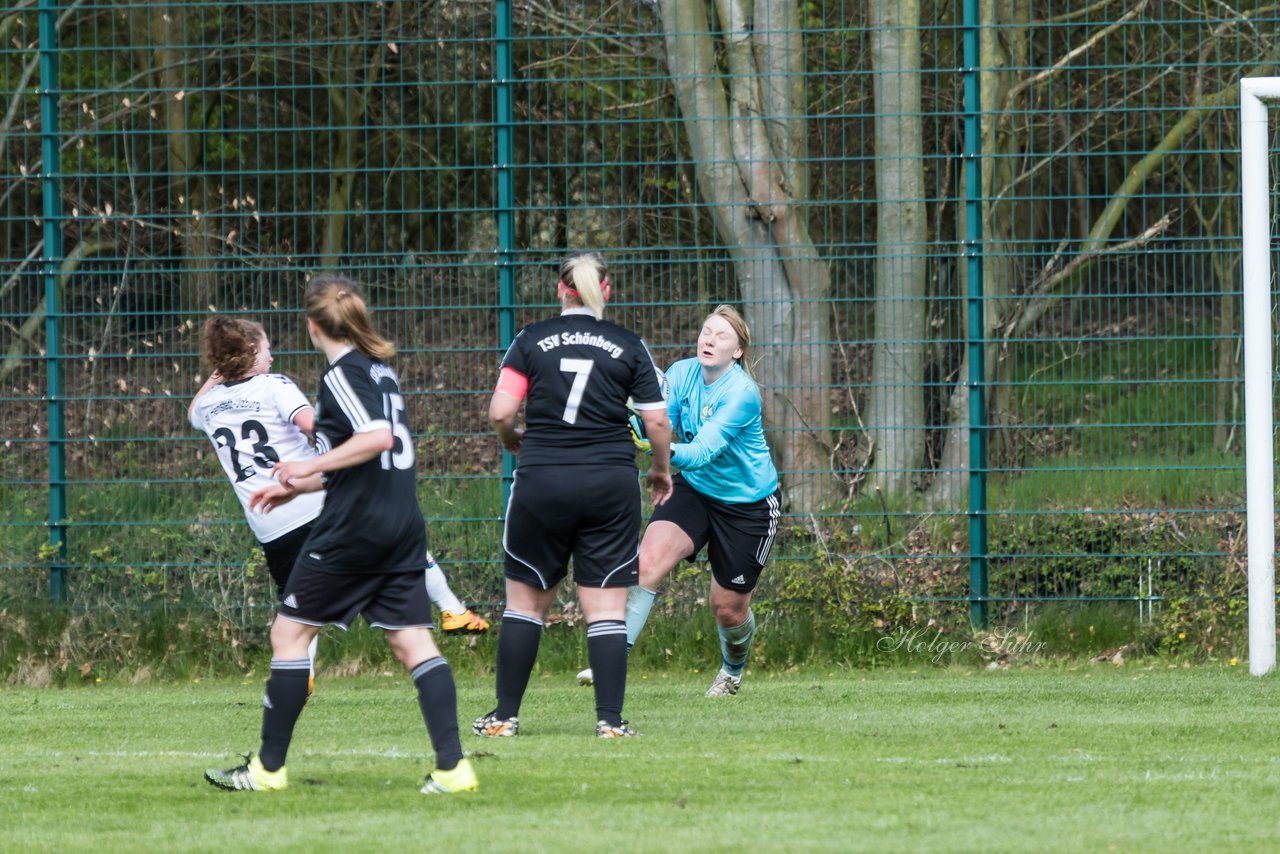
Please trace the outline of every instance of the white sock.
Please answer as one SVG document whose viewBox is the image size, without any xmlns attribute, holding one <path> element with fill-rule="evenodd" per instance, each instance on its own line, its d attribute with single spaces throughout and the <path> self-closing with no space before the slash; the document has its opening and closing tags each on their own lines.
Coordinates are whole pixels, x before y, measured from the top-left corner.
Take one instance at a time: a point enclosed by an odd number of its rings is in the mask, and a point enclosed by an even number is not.
<svg viewBox="0 0 1280 854">
<path fill-rule="evenodd" d="M 466 607 L 450 588 L 444 574 L 432 554 L 428 551 L 425 575 L 428 595 L 440 610 L 456 613 L 465 611 Z"/>
</svg>

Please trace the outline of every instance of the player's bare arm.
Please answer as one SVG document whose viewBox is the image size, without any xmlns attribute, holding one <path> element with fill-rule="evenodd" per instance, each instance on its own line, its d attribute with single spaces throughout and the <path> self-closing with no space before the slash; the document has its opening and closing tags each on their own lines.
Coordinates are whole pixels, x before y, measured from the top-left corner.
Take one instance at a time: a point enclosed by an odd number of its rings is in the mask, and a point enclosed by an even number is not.
<svg viewBox="0 0 1280 854">
<path fill-rule="evenodd" d="M 667 409 L 640 410 L 640 416 L 644 423 L 646 436 L 649 440 L 652 454 L 650 468 L 646 476 L 652 502 L 655 507 L 662 504 L 672 495 L 673 487 L 670 471 L 671 426 Z"/>
<path fill-rule="evenodd" d="M 519 454 L 523 435 L 523 430 L 516 427 L 516 420 L 521 404 L 520 399 L 503 391 L 495 391 L 490 402 L 489 417 L 492 427 L 505 448 L 512 454 Z"/>
<path fill-rule="evenodd" d="M 355 434 L 348 440 L 329 452 L 311 459 L 279 462 L 271 470 L 271 476 L 282 484 L 296 488 L 298 481 L 316 474 L 352 467 L 362 464 L 393 448 L 395 439 L 390 428 L 378 428 L 370 431 Z"/>
<path fill-rule="evenodd" d="M 290 502 L 298 495 L 304 493 L 317 492 L 324 489 L 324 484 L 320 476 L 316 474 L 305 478 L 295 479 L 288 485 L 280 483 L 273 483 L 254 492 L 249 498 L 249 509 L 264 514 L 270 513 L 274 509 Z"/>
<path fill-rule="evenodd" d="M 299 429 L 309 437 L 314 437 L 315 427 L 315 409 L 309 406 L 301 409 L 293 416 L 292 421 Z"/>
</svg>

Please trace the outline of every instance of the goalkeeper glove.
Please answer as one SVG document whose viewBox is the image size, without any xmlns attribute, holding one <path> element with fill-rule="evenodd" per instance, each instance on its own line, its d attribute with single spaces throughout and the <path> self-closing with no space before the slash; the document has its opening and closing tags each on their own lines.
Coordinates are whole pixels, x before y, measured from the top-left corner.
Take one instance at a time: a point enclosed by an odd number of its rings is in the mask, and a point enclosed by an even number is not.
<svg viewBox="0 0 1280 854">
<path fill-rule="evenodd" d="M 646 435 L 645 427 L 642 419 L 636 411 L 631 410 L 628 415 L 628 424 L 632 440 L 636 447 L 647 454 L 652 454 L 651 444 Z"/>
</svg>

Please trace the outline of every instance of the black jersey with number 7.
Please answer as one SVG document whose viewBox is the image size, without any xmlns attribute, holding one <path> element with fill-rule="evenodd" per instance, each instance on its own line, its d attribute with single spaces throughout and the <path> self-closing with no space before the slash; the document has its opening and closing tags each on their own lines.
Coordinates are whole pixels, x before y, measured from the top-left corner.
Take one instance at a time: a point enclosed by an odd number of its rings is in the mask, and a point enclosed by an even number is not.
<svg viewBox="0 0 1280 854">
<path fill-rule="evenodd" d="M 524 434 L 519 465 L 635 464 L 635 450 L 628 425 L 627 399 L 632 397 L 637 404 L 660 403 L 663 399 L 654 362 L 641 337 L 616 323 L 597 319 L 586 310 L 570 310 L 559 317 L 535 323 L 522 330 L 506 352 L 501 365 L 521 373 L 528 379 Z"/>
</svg>

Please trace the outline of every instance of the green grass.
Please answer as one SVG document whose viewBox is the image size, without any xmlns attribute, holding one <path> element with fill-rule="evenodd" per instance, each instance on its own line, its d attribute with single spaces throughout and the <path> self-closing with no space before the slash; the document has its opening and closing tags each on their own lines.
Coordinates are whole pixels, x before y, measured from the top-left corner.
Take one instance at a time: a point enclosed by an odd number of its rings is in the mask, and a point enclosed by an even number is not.
<svg viewBox="0 0 1280 854">
<path fill-rule="evenodd" d="M 1206 449 L 1178 458 L 1165 454 L 1131 452 L 1097 456 L 1080 453 L 1053 456 L 1038 461 L 1017 476 L 992 480 L 989 506 L 1014 511 L 1051 510 L 1058 507 L 1097 508 L 1137 507 L 1144 508 L 1242 508 L 1244 503 L 1244 465 L 1241 457 Z"/>
<path fill-rule="evenodd" d="M 1273 727 L 1280 682 L 1250 677 L 1239 668 L 1172 668 L 1162 664 L 991 671 L 970 668 L 815 671 L 749 677 L 739 697 L 714 701 L 702 698 L 710 674 L 649 670 L 633 677 L 626 711 L 644 737 L 607 743 L 592 738 L 591 695 L 563 672 L 535 675 L 522 714 L 524 733 L 516 739 L 484 741 L 465 735 L 483 785 L 475 796 L 428 799 L 415 793 L 429 754 L 412 691 L 403 675 L 323 680 L 301 721 L 290 760 L 291 790 L 276 794 L 223 793 L 200 781 L 203 767 L 233 763 L 235 751 L 254 748 L 260 720 L 261 682 L 256 679 L 197 683 L 0 691 L 0 850 L 255 850 L 306 845 L 310 850 L 415 850 L 455 846 L 484 851 L 884 851 L 1275 850 L 1280 838 L 1272 807 L 1280 793 L 1280 758 Z M 491 707 L 491 679 L 462 674 L 459 715 L 465 720 Z"/>
<path fill-rule="evenodd" d="M 780 674 L 805 669 L 842 671 L 908 667 L 981 667 L 1001 660 L 1016 666 L 1067 667 L 1121 651 L 1126 658 L 1198 664 L 1222 663 L 1246 655 L 1245 597 L 1240 590 L 1206 590 L 1206 599 L 1168 598 L 1152 619 L 1141 619 L 1135 603 L 1025 604 L 993 607 L 989 629 L 974 629 L 964 607 L 909 617 L 898 603 L 878 613 L 888 622 L 876 627 L 877 611 L 820 613 L 812 607 L 773 608 L 765 599 L 754 600 L 758 624 L 750 660 L 759 673 Z M 260 679 L 270 655 L 268 632 L 272 611 L 265 606 L 243 614 L 242 626 L 208 610 L 154 607 L 128 610 L 104 607 L 82 610 L 29 605 L 0 607 L 0 687 L 67 688 L 93 684 L 175 683 L 236 678 Z M 690 588 L 661 597 L 640 642 L 630 654 L 631 666 L 641 672 L 686 672 L 706 667 L 718 648 L 713 618 L 705 606 L 693 606 L 694 590 Z M 348 632 L 322 631 L 318 650 L 323 676 L 361 676 L 399 670 L 382 632 L 358 620 Z M 554 612 L 540 640 L 538 664 L 546 672 L 575 672 L 587 663 L 586 641 L 580 611 Z M 454 672 L 477 679 L 492 675 L 500 628 L 481 636 L 437 636 Z M 492 608 L 483 614 L 496 621 L 502 612 Z"/>
</svg>

